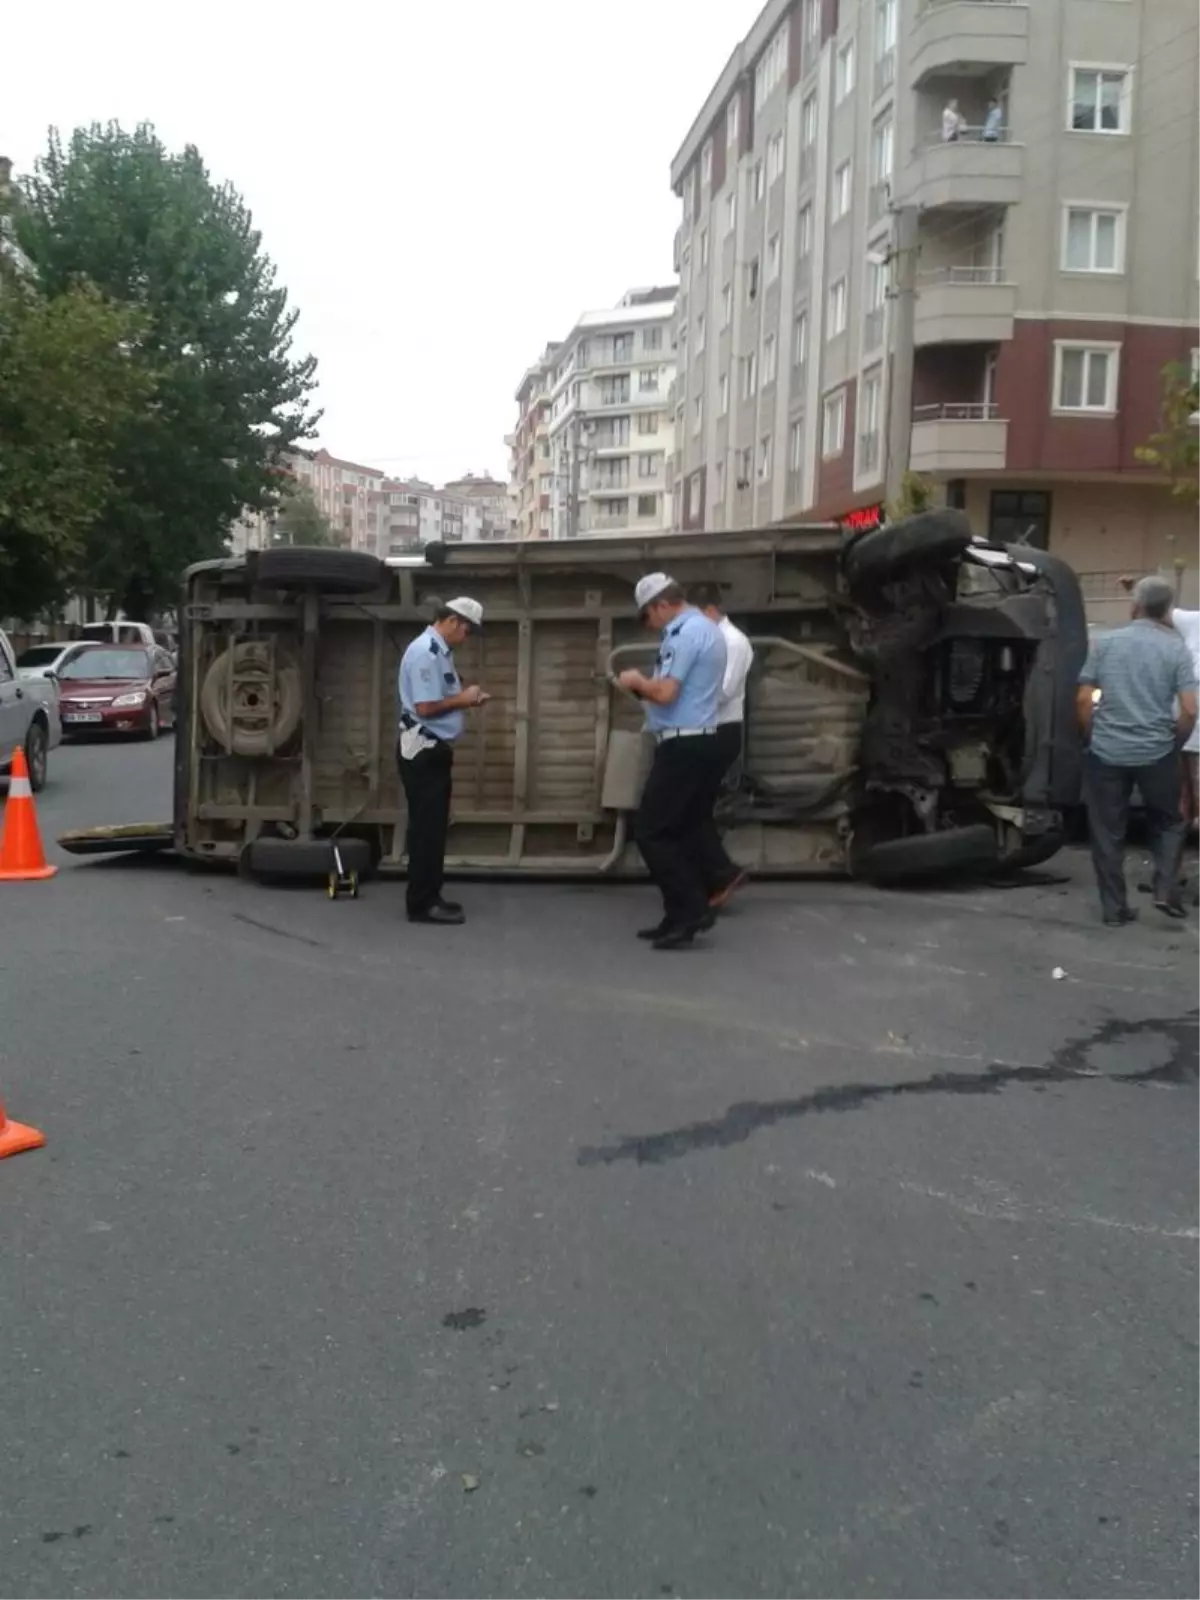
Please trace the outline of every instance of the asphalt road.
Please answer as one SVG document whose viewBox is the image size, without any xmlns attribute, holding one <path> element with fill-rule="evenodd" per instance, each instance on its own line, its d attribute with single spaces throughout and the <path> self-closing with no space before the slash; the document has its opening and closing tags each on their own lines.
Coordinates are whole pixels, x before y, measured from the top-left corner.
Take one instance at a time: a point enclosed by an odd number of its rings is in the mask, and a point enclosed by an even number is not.
<svg viewBox="0 0 1200 1600">
<path fill-rule="evenodd" d="M 0 1586 L 3 1595 L 1183 1596 L 1196 1594 L 1196 937 L 1193 924 L 1100 928 L 1082 868 L 1017 889 L 886 895 L 843 884 L 753 886 L 702 951 L 655 957 L 631 937 L 654 909 L 640 888 L 468 885 L 465 929 L 409 929 L 396 885 L 372 885 L 357 903 L 153 864 L 119 867 L 68 861 L 52 883 L 2 887 L 0 1084 L 12 1114 L 46 1129 L 49 1147 L 0 1164 Z M 171 754 L 167 743 L 56 751 L 40 812 L 43 831 L 166 815 Z"/>
</svg>

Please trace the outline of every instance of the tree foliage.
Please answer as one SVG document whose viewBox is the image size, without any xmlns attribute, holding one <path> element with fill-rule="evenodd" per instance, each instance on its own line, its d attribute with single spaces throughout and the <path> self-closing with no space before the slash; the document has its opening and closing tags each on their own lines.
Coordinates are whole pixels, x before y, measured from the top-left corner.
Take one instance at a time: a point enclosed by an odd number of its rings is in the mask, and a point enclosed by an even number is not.
<svg viewBox="0 0 1200 1600">
<path fill-rule="evenodd" d="M 153 377 L 131 354 L 146 329 L 144 319 L 134 308 L 115 306 L 89 286 L 72 287 L 56 298 L 46 300 L 32 284 L 9 275 L 0 285 L 0 614 L 29 618 L 60 602 L 81 577 L 89 541 L 120 486 L 115 447 L 152 399 Z"/>
<path fill-rule="evenodd" d="M 1164 473 L 1171 480 L 1171 491 L 1174 496 L 1195 504 L 1200 498 L 1200 431 L 1191 420 L 1200 408 L 1200 388 L 1192 368 L 1184 363 L 1170 363 L 1163 369 L 1163 393 L 1160 418 L 1160 430 L 1135 452 L 1138 460 Z"/>
<path fill-rule="evenodd" d="M 329 519 L 320 511 L 310 486 L 293 480 L 282 492 L 274 526 L 275 542 L 279 544 L 307 546 L 328 546 L 333 544 L 332 530 Z"/>
<path fill-rule="evenodd" d="M 66 296 L 82 279 L 140 314 L 142 322 L 131 358 L 154 381 L 155 403 L 125 420 L 116 443 L 113 487 L 88 536 L 85 554 L 92 588 L 136 618 L 173 602 L 186 564 L 221 554 L 229 528 L 245 506 L 260 509 L 274 502 L 274 466 L 283 452 L 314 431 L 315 360 L 292 355 L 295 317 L 242 199 L 230 185 L 213 183 L 196 148 L 170 154 L 148 124 L 130 133 L 114 124 L 77 130 L 65 146 L 55 132 L 28 183 L 17 232 L 46 296 Z"/>
<path fill-rule="evenodd" d="M 887 521 L 894 521 L 929 510 L 935 503 L 934 487 L 916 472 L 908 471 L 903 474 L 900 495 L 886 509 Z"/>
</svg>

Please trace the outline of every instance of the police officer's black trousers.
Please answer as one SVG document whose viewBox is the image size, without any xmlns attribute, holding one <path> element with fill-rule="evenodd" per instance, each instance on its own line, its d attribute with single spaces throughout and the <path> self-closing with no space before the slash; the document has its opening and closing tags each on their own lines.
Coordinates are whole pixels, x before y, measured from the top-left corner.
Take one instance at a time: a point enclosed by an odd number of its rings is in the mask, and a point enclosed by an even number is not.
<svg viewBox="0 0 1200 1600">
<path fill-rule="evenodd" d="M 727 886 L 739 875 L 740 869 L 727 853 L 710 810 L 701 838 L 701 869 L 709 895 Z M 719 725 L 713 738 L 720 758 L 720 774 L 714 796 L 714 805 L 727 776 L 741 756 L 743 725 L 739 721 Z"/>
<path fill-rule="evenodd" d="M 408 870 L 406 900 L 409 914 L 420 914 L 430 909 L 440 897 L 444 879 L 444 859 L 451 803 L 453 748 L 449 742 L 440 741 L 410 759 L 398 755 L 399 771 L 407 802 L 407 840 Z"/>
<path fill-rule="evenodd" d="M 724 770 L 722 754 L 714 734 L 666 739 L 657 746 L 635 821 L 635 838 L 651 876 L 663 896 L 665 919 L 674 927 L 696 926 L 707 913 L 709 890 L 705 875 L 705 829 L 711 825 L 713 808 Z"/>
</svg>

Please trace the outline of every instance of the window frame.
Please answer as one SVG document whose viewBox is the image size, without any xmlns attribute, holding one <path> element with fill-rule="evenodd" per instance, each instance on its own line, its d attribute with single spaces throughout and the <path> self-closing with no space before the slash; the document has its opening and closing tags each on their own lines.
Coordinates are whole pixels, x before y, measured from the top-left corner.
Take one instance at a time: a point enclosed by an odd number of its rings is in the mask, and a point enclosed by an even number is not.
<svg viewBox="0 0 1200 1600">
<path fill-rule="evenodd" d="M 813 204 L 808 200 L 799 210 L 797 217 L 797 241 L 796 252 L 798 260 L 805 260 L 811 256 L 813 241 Z"/>
<path fill-rule="evenodd" d="M 856 38 L 852 36 L 837 49 L 835 65 L 835 104 L 841 104 L 853 93 L 856 85 L 857 58 L 856 49 Z"/>
<path fill-rule="evenodd" d="M 710 185 L 712 180 L 713 162 L 713 141 L 709 137 L 702 146 L 700 164 L 700 181 L 702 185 Z"/>
<path fill-rule="evenodd" d="M 1065 112 L 1065 127 L 1067 132 L 1084 136 L 1130 137 L 1133 118 L 1132 110 L 1134 70 L 1128 63 L 1081 61 L 1071 60 L 1067 67 L 1067 88 Z M 1101 127 L 1081 128 L 1075 126 L 1074 117 L 1077 77 L 1078 73 L 1094 73 L 1100 75 L 1120 75 L 1123 81 L 1118 103 L 1119 126 L 1113 130 Z M 1101 107 L 1097 96 L 1097 114 Z"/>
<path fill-rule="evenodd" d="M 1054 340 L 1054 353 L 1051 402 L 1051 413 L 1056 416 L 1075 417 L 1111 418 L 1118 414 L 1120 373 L 1122 342 L 1080 339 Z M 1085 357 L 1090 354 L 1103 354 L 1109 358 L 1106 379 L 1105 403 L 1101 406 L 1093 406 L 1085 403 L 1079 406 L 1064 405 L 1062 401 L 1062 388 L 1065 354 L 1076 351 L 1084 352 Z M 1085 402 L 1088 385 L 1089 364 L 1085 358 L 1083 373 L 1082 392 Z"/>
<path fill-rule="evenodd" d="M 758 357 L 757 352 L 752 352 L 742 358 L 742 400 L 754 399 L 758 392 Z"/>
<path fill-rule="evenodd" d="M 777 336 L 773 333 L 767 333 L 764 338 L 763 345 L 762 374 L 762 383 L 765 387 L 775 382 L 777 377 L 777 365 L 778 353 Z"/>
<path fill-rule="evenodd" d="M 822 460 L 833 460 L 844 454 L 845 445 L 846 400 L 847 387 L 843 385 L 825 395 L 822 405 L 822 425 L 821 444 Z M 837 441 L 836 448 L 830 448 L 830 418 L 837 415 Z"/>
<path fill-rule="evenodd" d="M 853 160 L 848 158 L 835 169 L 834 178 L 834 202 L 832 220 L 837 222 L 849 216 L 853 207 Z"/>
<path fill-rule="evenodd" d="M 764 276 L 764 286 L 775 282 L 779 277 L 781 268 L 782 252 L 781 233 L 777 230 L 768 238 L 766 246 L 766 264 Z"/>
<path fill-rule="evenodd" d="M 1126 260 L 1128 204 L 1120 202 L 1107 202 L 1083 200 L 1067 200 L 1062 203 L 1062 214 L 1060 248 L 1060 271 L 1074 275 L 1112 277 L 1124 276 Z M 1110 268 L 1091 265 L 1084 267 L 1072 266 L 1068 259 L 1071 213 L 1088 213 L 1092 218 L 1092 258 L 1094 262 L 1096 237 L 1095 218 L 1102 213 L 1116 217 L 1116 265 Z"/>
<path fill-rule="evenodd" d="M 792 340 L 792 366 L 797 368 L 806 366 L 809 358 L 809 313 L 806 307 L 793 315 Z"/>
<path fill-rule="evenodd" d="M 848 276 L 844 274 L 829 284 L 827 295 L 826 320 L 826 343 L 846 333 L 848 318 Z M 840 322 L 834 315 L 835 303 L 840 306 Z"/>
<path fill-rule="evenodd" d="M 772 435 L 768 433 L 760 437 L 756 454 L 756 480 L 761 483 L 770 481 L 772 474 L 773 458 Z"/>
</svg>

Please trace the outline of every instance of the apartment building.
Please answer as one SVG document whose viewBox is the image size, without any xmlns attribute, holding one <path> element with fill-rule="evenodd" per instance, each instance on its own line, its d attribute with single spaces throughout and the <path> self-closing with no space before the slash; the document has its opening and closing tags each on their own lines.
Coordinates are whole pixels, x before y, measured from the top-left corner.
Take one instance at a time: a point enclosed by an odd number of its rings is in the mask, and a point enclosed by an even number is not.
<svg viewBox="0 0 1200 1600">
<path fill-rule="evenodd" d="M 509 492 L 507 484 L 488 475 L 467 472 L 462 478 L 446 482 L 441 492 L 445 515 L 457 516 L 461 527 L 460 538 L 467 542 L 506 540 L 509 536 Z M 443 537 L 451 537 L 444 532 Z"/>
<path fill-rule="evenodd" d="M 1195 521 L 1134 454 L 1157 425 L 1163 367 L 1200 347 L 1197 256 L 1198 104 L 1196 0 L 770 0 L 712 89 L 673 163 L 670 181 L 681 200 L 676 453 L 683 528 L 737 528 L 786 517 L 849 518 L 863 525 L 878 515 L 888 470 L 908 463 L 968 511 L 979 532 L 1050 547 L 1074 564 L 1096 606 L 1112 598 L 1117 573 L 1196 561 Z M 912 369 L 911 400 L 898 389 L 892 429 L 890 379 Z"/>
<path fill-rule="evenodd" d="M 295 456 L 293 467 L 296 477 L 310 488 L 318 508 L 330 523 L 336 541 L 348 548 L 376 552 L 379 496 L 385 485 L 385 475 L 381 470 L 334 457 L 325 448 Z"/>
<path fill-rule="evenodd" d="M 525 441 L 519 481 L 528 537 L 570 538 L 629 531 L 661 533 L 672 529 L 672 388 L 676 369 L 672 341 L 675 307 L 674 287 L 629 290 L 615 308 L 583 313 L 567 337 L 526 373 L 517 396 L 522 418 L 515 437 Z M 532 416 L 532 434 L 525 423 Z"/>
<path fill-rule="evenodd" d="M 510 500 L 514 538 L 550 538 L 553 485 L 549 423 L 551 378 L 559 345 L 551 342 L 523 376 L 515 396 L 518 409 L 517 425 L 507 440 L 510 450 Z"/>
</svg>

